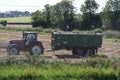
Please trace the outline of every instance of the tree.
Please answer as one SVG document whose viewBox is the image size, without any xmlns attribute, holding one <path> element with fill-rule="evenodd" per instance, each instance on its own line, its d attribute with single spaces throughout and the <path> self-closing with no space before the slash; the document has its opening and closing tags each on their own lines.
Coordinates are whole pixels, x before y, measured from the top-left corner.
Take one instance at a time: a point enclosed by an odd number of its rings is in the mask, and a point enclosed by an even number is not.
<svg viewBox="0 0 120 80">
<path fill-rule="evenodd" d="M 32 13 L 32 27 L 36 27 L 41 26 L 43 27 L 45 24 L 45 20 L 43 15 L 41 11 L 37 10 L 36 12 Z"/>
<path fill-rule="evenodd" d="M 58 21 L 61 21 L 57 23 L 60 25 L 58 26 L 64 30 L 71 30 L 72 28 L 72 23 L 74 19 L 74 10 L 73 1 L 71 0 L 63 0 L 59 3 L 58 3 L 54 6 L 55 10 L 56 18 L 58 18 Z"/>
<path fill-rule="evenodd" d="M 45 8 L 43 12 L 45 16 L 46 26 L 48 29 L 51 25 L 51 9 L 52 7 L 48 4 L 47 4 L 43 7 Z"/>
<path fill-rule="evenodd" d="M 74 10 L 73 1 L 71 0 L 62 0 L 62 1 L 56 4 L 57 5 L 50 6 L 49 4 L 45 5 L 43 11 L 37 11 L 32 14 L 32 18 L 33 26 L 41 26 L 47 28 L 51 27 L 54 28 L 56 28 L 51 26 L 57 26 L 57 28 L 59 28 L 63 30 L 71 30 L 75 28 L 73 26 L 75 22 L 74 18 L 75 14 Z"/>
<path fill-rule="evenodd" d="M 99 14 L 95 14 L 95 13 L 97 10 L 99 6 L 95 0 L 85 0 L 84 5 L 83 3 L 80 9 L 83 14 L 82 17 L 81 29 L 84 30 L 88 30 L 96 28 L 100 28 L 102 24 L 101 18 Z"/>
<path fill-rule="evenodd" d="M 94 0 L 85 0 L 84 4 L 81 5 L 81 9 L 80 9 L 83 14 L 86 13 L 90 13 L 94 14 L 98 8 L 99 7 L 99 3 L 98 5 L 97 2 Z"/>
<path fill-rule="evenodd" d="M 105 27 L 105 29 L 119 30 L 120 30 L 120 24 L 119 26 L 120 20 L 120 0 L 108 0 L 106 3 L 105 7 L 103 11 L 102 17 L 103 23 Z"/>
<path fill-rule="evenodd" d="M 108 0 L 106 3 L 104 10 L 107 11 L 119 11 L 120 9 L 120 0 Z"/>
</svg>

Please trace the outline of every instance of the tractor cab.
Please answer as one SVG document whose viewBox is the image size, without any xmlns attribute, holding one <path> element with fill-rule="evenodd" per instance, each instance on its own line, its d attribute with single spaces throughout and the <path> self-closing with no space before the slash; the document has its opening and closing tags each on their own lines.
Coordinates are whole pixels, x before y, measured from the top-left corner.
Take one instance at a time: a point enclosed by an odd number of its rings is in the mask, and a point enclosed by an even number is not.
<svg viewBox="0 0 120 80">
<path fill-rule="evenodd" d="M 36 41 L 37 41 L 37 36 L 38 32 L 30 32 L 27 31 L 23 32 L 23 40 L 24 40 L 26 45 L 28 46 L 31 42 Z"/>
</svg>

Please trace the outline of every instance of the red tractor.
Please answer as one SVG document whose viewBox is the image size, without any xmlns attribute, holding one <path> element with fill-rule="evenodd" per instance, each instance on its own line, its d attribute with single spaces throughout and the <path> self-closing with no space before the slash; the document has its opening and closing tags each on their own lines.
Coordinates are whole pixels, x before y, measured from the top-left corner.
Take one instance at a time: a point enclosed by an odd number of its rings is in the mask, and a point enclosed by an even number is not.
<svg viewBox="0 0 120 80">
<path fill-rule="evenodd" d="M 37 41 L 37 34 L 39 33 L 35 32 L 29 32 L 25 31 L 24 33 L 23 31 L 23 39 L 19 40 L 12 40 L 10 41 L 8 46 L 7 49 L 8 54 L 15 55 L 19 55 L 20 51 L 27 51 L 32 55 L 38 55 L 43 53 L 44 49 L 42 43 L 43 42 Z"/>
</svg>

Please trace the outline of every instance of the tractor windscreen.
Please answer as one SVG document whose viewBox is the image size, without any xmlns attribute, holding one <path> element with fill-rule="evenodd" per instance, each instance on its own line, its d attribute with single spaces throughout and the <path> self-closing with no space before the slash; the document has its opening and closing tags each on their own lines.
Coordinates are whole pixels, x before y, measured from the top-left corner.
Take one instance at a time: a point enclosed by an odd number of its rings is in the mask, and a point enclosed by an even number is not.
<svg viewBox="0 0 120 80">
<path fill-rule="evenodd" d="M 36 40 L 36 35 L 34 34 L 28 34 L 24 35 L 24 40 L 28 40 L 31 41 Z"/>
<path fill-rule="evenodd" d="M 37 39 L 37 34 L 29 33 L 25 33 L 23 36 L 23 40 L 25 40 L 25 44 L 28 45 L 29 45 L 29 43 L 33 42 L 31 41 L 36 41 Z"/>
</svg>

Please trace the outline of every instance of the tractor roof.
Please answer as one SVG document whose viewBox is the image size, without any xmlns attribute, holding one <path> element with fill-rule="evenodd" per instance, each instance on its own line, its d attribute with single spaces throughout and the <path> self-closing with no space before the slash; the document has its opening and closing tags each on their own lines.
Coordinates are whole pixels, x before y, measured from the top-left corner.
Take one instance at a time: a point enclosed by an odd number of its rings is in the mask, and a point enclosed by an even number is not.
<svg viewBox="0 0 120 80">
<path fill-rule="evenodd" d="M 32 31 L 25 31 L 22 33 L 27 34 L 38 34 L 38 32 Z"/>
</svg>

